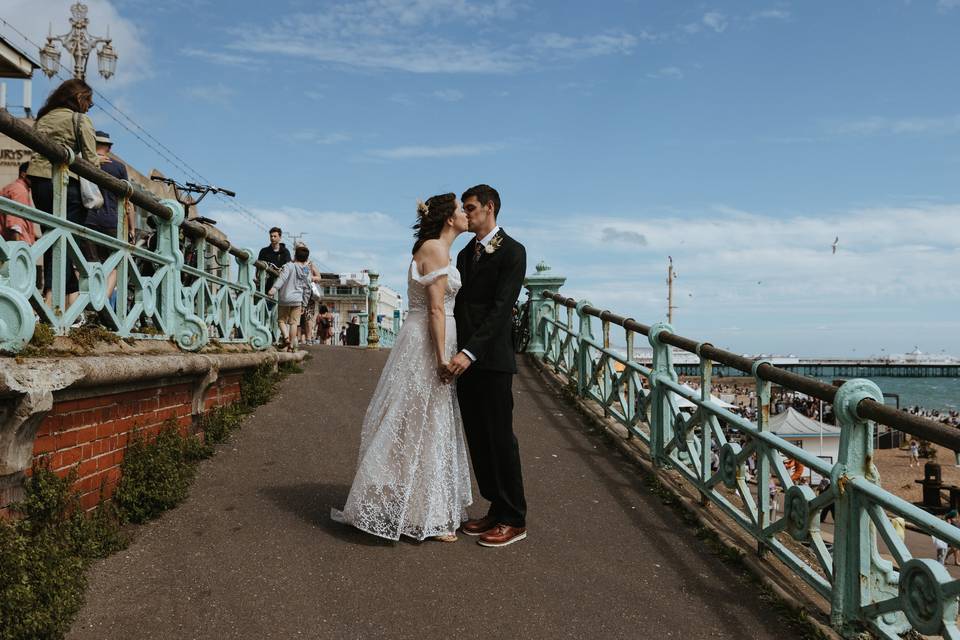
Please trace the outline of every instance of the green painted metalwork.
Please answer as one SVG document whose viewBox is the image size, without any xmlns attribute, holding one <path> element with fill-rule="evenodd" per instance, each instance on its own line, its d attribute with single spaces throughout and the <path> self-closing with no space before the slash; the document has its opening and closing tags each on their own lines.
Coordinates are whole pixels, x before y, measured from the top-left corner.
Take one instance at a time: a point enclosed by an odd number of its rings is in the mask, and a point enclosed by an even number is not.
<svg viewBox="0 0 960 640">
<path fill-rule="evenodd" d="M 767 428 L 770 383 L 756 375 L 761 362 L 752 364 L 760 403 L 756 424 L 711 401 L 712 363 L 695 350 L 699 360 L 700 391 L 679 384 L 670 349 L 657 336 L 672 329 L 665 322 L 652 325 L 647 333 L 654 353 L 651 368 L 633 360 L 633 332 L 624 328 L 628 355 L 610 349 L 609 323 L 604 319 L 604 340 L 594 339 L 591 316 L 583 312 L 587 302 L 578 302 L 562 321 L 555 306 L 541 304 L 536 330 L 542 350 L 534 356 L 568 379 L 581 397 L 594 401 L 647 449 L 657 468 L 669 468 L 698 490 L 704 503 L 718 509 L 757 541 L 758 550 L 766 560 L 777 559 L 830 603 L 832 626 L 848 638 L 868 629 L 881 638 L 895 640 L 911 628 L 926 635 L 960 639 L 956 623 L 960 583 L 934 560 L 914 558 L 890 521 L 899 516 L 915 528 L 960 548 L 960 530 L 882 488 L 873 460 L 874 423 L 859 416 L 857 407 L 866 398 L 883 401 L 877 386 L 861 379 L 847 381 L 837 392 L 833 406 L 842 430 L 839 458 L 834 465 L 772 434 Z M 832 480 L 830 489 L 818 495 L 809 486 L 794 483 L 784 462 L 789 458 Z M 835 504 L 833 545 L 828 544 L 821 530 L 820 513 Z M 534 283 L 528 289 L 534 305 L 545 302 L 543 290 Z M 769 478 L 783 491 L 783 507 L 778 509 Z M 750 479 L 746 466 L 751 457 L 755 458 L 756 478 Z M 680 409 L 682 399 L 691 402 L 694 408 Z"/>
<path fill-rule="evenodd" d="M 370 279 L 370 283 L 368 287 L 368 307 L 369 312 L 367 338 L 366 347 L 372 349 L 378 349 L 380 346 L 380 339 L 377 315 L 378 304 L 379 300 L 379 283 L 378 285 L 379 274 L 370 270 L 368 273 Z"/>
<path fill-rule="evenodd" d="M 196 351 L 213 340 L 225 343 L 246 343 L 259 350 L 269 347 L 278 335 L 275 305 L 270 305 L 263 289 L 265 274 L 255 266 L 252 250 L 227 252 L 180 233 L 184 215 L 181 205 L 169 199 L 161 202 L 171 213 L 169 221 L 151 214 L 157 238 L 155 250 L 134 246 L 118 238 L 127 238 L 122 215 L 115 236 L 101 234 L 66 219 L 66 164 L 54 169 L 54 215 L 0 197 L 0 212 L 15 215 L 40 225 L 44 236 L 32 245 L 0 239 L 0 350 L 16 354 L 31 340 L 37 321 L 49 324 L 56 335 L 66 335 L 89 311 L 97 314 L 100 323 L 120 336 L 147 339 L 171 339 L 182 349 Z M 53 253 L 53 286 L 49 303 L 36 283 L 35 268 L 47 250 Z M 67 268 L 76 269 L 80 291 L 73 301 L 65 293 Z M 103 262 L 88 260 L 82 247 L 106 248 L 109 254 Z M 116 302 L 111 304 L 107 280 L 116 272 Z M 128 194 L 120 194 L 118 209 L 123 212 Z M 190 265 L 185 258 L 185 250 L 195 257 Z"/>
</svg>

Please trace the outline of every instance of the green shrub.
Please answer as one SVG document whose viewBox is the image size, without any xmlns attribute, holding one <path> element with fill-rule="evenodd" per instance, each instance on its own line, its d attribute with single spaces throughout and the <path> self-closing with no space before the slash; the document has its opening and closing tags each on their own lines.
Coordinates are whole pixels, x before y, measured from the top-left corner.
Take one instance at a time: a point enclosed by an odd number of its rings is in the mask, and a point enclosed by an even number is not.
<svg viewBox="0 0 960 640">
<path fill-rule="evenodd" d="M 150 442 L 140 435 L 135 436 L 128 445 L 121 468 L 121 478 L 114 495 L 114 499 L 123 522 L 142 523 L 154 518 L 164 511 L 177 505 L 185 499 L 195 471 L 195 457 L 191 457 L 191 438 L 185 439 L 181 437 L 174 422 L 168 421 L 167 425 L 161 430 L 154 441 Z"/>
<path fill-rule="evenodd" d="M 125 546 L 126 542 L 118 527 L 115 512 L 108 502 L 87 515 L 80 507 L 79 495 L 71 490 L 75 472 L 62 479 L 45 467 L 36 465 L 25 485 L 25 499 L 11 508 L 23 517 L 13 521 L 0 521 L 0 640 L 13 640 L 61 637 L 68 631 L 73 618 L 82 606 L 86 584 L 85 570 L 92 559 L 105 556 Z"/>
<path fill-rule="evenodd" d="M 254 369 L 248 370 L 244 375 L 241 381 L 241 397 L 245 406 L 251 409 L 266 403 L 274 394 L 276 385 L 281 377 L 269 363 L 265 363 Z"/>
<path fill-rule="evenodd" d="M 246 408 L 238 404 L 213 408 L 201 416 L 200 427 L 204 432 L 206 442 L 212 446 L 226 441 L 234 430 L 238 429 L 247 413 Z"/>
</svg>

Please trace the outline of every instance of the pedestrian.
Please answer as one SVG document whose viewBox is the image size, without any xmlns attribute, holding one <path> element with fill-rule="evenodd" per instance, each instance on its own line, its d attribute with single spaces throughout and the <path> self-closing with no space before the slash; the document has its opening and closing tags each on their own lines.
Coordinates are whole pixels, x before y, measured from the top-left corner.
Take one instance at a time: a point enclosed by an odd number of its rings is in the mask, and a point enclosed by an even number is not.
<svg viewBox="0 0 960 640">
<path fill-rule="evenodd" d="M 936 559 L 941 565 L 945 565 L 946 560 L 949 550 L 949 546 L 947 542 L 939 538 L 935 535 L 931 536 L 935 547 Z M 944 519 L 949 522 L 950 513 L 953 513 L 956 519 L 956 510 L 951 510 Z"/>
<path fill-rule="evenodd" d="M 309 255 L 309 249 L 302 245 L 295 248 L 294 261 L 285 264 L 273 287 L 269 290 L 268 294 L 271 298 L 279 291 L 279 323 L 285 348 L 289 351 L 297 351 L 299 327 L 303 309 L 305 291 L 309 290 L 310 272 L 307 262 Z"/>
<path fill-rule="evenodd" d="M 342 327 L 339 335 L 339 339 L 341 346 L 346 346 L 347 342 L 347 325 L 342 325 Z"/>
<path fill-rule="evenodd" d="M 269 263 L 280 269 L 286 264 L 291 262 L 291 256 L 289 251 L 281 241 L 282 235 L 282 231 L 280 227 L 274 227 L 269 230 L 269 236 L 270 244 L 259 251 L 258 260 Z M 274 275 L 267 274 L 265 289 L 268 290 L 272 289 L 276 279 Z"/>
<path fill-rule="evenodd" d="M 0 231 L 4 239 L 11 241 L 22 241 L 32 245 L 39 236 L 39 226 L 18 216 L 11 214 L 4 214 L 0 211 Z M 17 179 L 3 187 L 0 191 L 0 196 L 4 197 L 29 207 L 35 207 L 32 200 L 30 179 L 27 173 L 29 162 L 20 165 Z"/>
<path fill-rule="evenodd" d="M 332 336 L 332 321 L 333 317 L 328 308 L 325 304 L 321 303 L 319 306 L 318 315 L 318 329 L 317 327 L 319 342 L 322 344 L 329 344 L 329 340 Z"/>
<path fill-rule="evenodd" d="M 320 271 L 312 262 L 308 262 L 307 265 L 308 276 L 310 280 L 310 284 L 305 291 L 304 299 L 303 326 L 304 343 L 309 345 L 318 344 L 316 332 L 317 325 L 319 298 L 319 289 L 315 283 L 319 281 L 321 277 Z"/>
<path fill-rule="evenodd" d="M 911 467 L 915 466 L 920 467 L 919 454 L 919 445 L 916 439 L 911 439 L 909 447 L 910 457 L 910 465 Z"/>
<path fill-rule="evenodd" d="M 958 547 L 948 544 L 948 549 L 944 558 L 944 565 L 948 561 L 951 556 L 953 556 L 954 566 L 960 566 L 960 561 L 958 561 Z M 960 520 L 958 520 L 958 512 L 954 509 L 950 509 L 945 516 L 945 521 L 954 527 L 960 527 Z"/>
<path fill-rule="evenodd" d="M 88 211 L 84 225 L 94 231 L 113 238 L 121 238 L 132 244 L 136 231 L 135 209 L 129 199 L 126 201 L 124 213 L 125 233 L 118 232 L 118 196 L 109 190 L 102 190 L 104 204 L 100 208 Z M 126 165 L 111 156 L 113 143 L 108 133 L 97 130 L 95 134 L 96 151 L 100 159 L 100 169 L 119 180 L 129 180 Z M 102 244 L 92 242 L 88 244 L 88 260 L 104 263 L 113 252 L 113 248 Z M 108 276 L 107 289 L 108 296 L 112 295 L 116 283 L 117 271 L 113 269 Z"/>
<path fill-rule="evenodd" d="M 828 514 L 830 514 L 835 523 L 835 503 L 832 502 L 820 511 L 820 521 L 821 523 L 825 522 Z M 826 476 L 822 476 L 816 490 L 818 495 L 825 493 L 830 491 L 831 483 L 830 479 Z"/>
<path fill-rule="evenodd" d="M 80 79 L 69 79 L 60 84 L 49 96 L 37 114 L 34 130 L 61 145 L 66 147 L 96 166 L 100 165 L 100 159 L 96 152 L 94 126 L 86 113 L 94 105 L 92 88 Z M 27 171 L 31 185 L 33 199 L 37 209 L 54 215 L 53 167 L 51 161 L 36 152 L 31 158 Z M 69 171 L 66 195 L 66 217 L 68 221 L 83 225 L 86 219 L 87 211 L 83 205 L 78 176 Z M 67 306 L 71 305 L 78 295 L 79 281 L 72 256 L 68 250 L 65 268 L 65 289 Z M 44 280 L 43 293 L 47 305 L 52 305 L 53 271 L 53 249 L 44 254 Z"/>
</svg>

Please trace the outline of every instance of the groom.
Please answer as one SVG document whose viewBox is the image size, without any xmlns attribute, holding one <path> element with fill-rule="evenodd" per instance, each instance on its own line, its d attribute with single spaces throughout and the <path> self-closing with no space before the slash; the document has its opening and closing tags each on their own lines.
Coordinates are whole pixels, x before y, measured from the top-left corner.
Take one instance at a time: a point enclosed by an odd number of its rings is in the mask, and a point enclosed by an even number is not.
<svg viewBox="0 0 960 640">
<path fill-rule="evenodd" d="M 466 535 L 479 536 L 479 545 L 499 548 L 526 538 L 526 509 L 518 444 L 512 429 L 512 379 L 517 370 L 511 335 L 512 310 L 521 290 L 526 268 L 525 248 L 505 233 L 496 223 L 500 208 L 500 197 L 496 190 L 487 185 L 477 185 L 463 193 L 461 199 L 468 221 L 468 230 L 476 236 L 457 256 L 457 266 L 463 284 L 456 297 L 455 314 L 459 351 L 447 366 L 450 376 L 457 376 L 457 394 L 475 474 L 481 495 L 490 502 L 488 514 L 483 518 L 467 521 L 461 528 Z"/>
</svg>

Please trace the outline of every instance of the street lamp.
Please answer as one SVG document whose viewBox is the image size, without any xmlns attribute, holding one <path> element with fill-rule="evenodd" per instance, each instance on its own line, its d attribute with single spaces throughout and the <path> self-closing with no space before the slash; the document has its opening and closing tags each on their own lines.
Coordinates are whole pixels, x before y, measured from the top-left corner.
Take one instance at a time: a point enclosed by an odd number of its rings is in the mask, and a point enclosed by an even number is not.
<svg viewBox="0 0 960 640">
<path fill-rule="evenodd" d="M 56 36 L 52 35 L 52 25 L 45 46 L 40 49 L 40 59 L 42 70 L 49 78 L 53 78 L 60 71 L 60 52 L 54 43 L 59 43 L 72 57 L 74 61 L 73 77 L 85 81 L 86 68 L 90 52 L 101 45 L 97 52 L 99 73 L 105 79 L 112 77 L 115 73 L 118 56 L 112 45 L 108 28 L 107 36 L 103 38 L 88 35 L 87 28 L 89 21 L 87 17 L 87 6 L 79 1 L 71 6 L 70 30 L 67 34 Z"/>
</svg>

